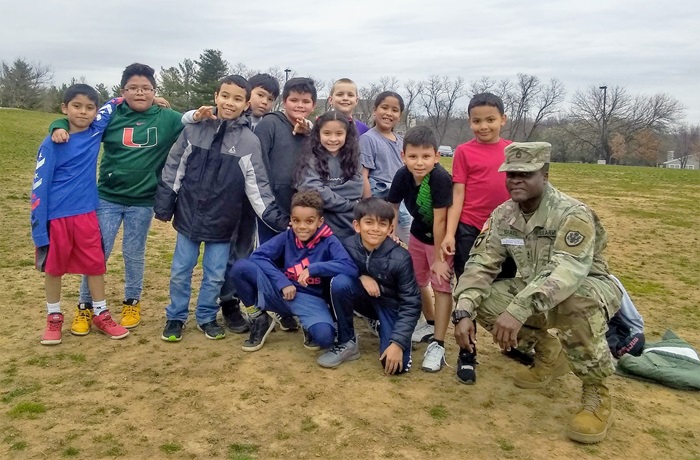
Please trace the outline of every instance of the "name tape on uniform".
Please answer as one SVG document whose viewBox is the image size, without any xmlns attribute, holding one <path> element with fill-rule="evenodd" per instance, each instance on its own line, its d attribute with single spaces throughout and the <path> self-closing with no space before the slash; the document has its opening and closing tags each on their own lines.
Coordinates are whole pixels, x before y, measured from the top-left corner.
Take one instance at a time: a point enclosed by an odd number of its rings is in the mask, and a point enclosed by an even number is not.
<svg viewBox="0 0 700 460">
<path fill-rule="evenodd" d="M 501 240 L 501 244 L 504 245 L 520 246 L 524 246 L 524 240 L 520 238 L 502 238 Z"/>
</svg>

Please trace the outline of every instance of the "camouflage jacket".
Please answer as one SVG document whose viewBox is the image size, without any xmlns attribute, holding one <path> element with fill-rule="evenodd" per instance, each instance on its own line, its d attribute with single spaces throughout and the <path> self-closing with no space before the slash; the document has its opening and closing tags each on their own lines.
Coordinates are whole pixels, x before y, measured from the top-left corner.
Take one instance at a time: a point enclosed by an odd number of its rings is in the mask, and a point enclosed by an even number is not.
<svg viewBox="0 0 700 460">
<path fill-rule="evenodd" d="M 526 223 L 517 203 L 508 200 L 493 211 L 475 242 L 469 259 L 454 291 L 456 308 L 476 313 L 480 304 L 488 295 L 490 285 L 500 270 L 501 263 L 510 255 L 518 267 L 518 274 L 528 285 L 517 294 L 506 310 L 523 323 L 534 313 L 546 313 L 574 293 L 586 277 L 590 276 L 607 278 L 608 268 L 602 253 L 607 243 L 606 233 L 597 215 L 584 204 L 547 185 L 540 206 Z"/>
</svg>

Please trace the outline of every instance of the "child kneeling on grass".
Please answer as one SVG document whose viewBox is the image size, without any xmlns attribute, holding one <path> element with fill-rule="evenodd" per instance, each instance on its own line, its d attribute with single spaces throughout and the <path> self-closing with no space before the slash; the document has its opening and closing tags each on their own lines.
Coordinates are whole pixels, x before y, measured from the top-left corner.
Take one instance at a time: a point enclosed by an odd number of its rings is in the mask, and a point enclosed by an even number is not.
<svg viewBox="0 0 700 460">
<path fill-rule="evenodd" d="M 331 293 L 334 309 L 344 311 L 350 311 L 350 322 L 353 308 L 364 316 L 379 320 L 379 358 L 386 374 L 397 374 L 407 372 L 411 366 L 411 337 L 421 312 L 421 298 L 409 252 L 387 236 L 392 233 L 395 213 L 392 205 L 379 198 L 368 198 L 360 201 L 355 208 L 355 219 L 353 223 L 357 234 L 345 240 L 345 247 L 360 270 L 360 278 L 336 277 L 331 285 Z"/>
<path fill-rule="evenodd" d="M 291 228 L 267 241 L 257 248 L 249 258 L 236 261 L 231 270 L 237 293 L 247 308 L 250 319 L 250 335 L 242 347 L 243 351 L 253 352 L 262 348 L 275 323 L 267 312 L 277 313 L 283 316 L 298 316 L 304 331 L 304 344 L 306 348 L 317 350 L 332 347 L 336 336 L 333 317 L 323 294 L 323 283 L 341 274 L 354 278 L 358 276 L 357 268 L 340 242 L 323 220 L 324 201 L 318 191 L 300 191 L 291 198 Z M 343 336 L 344 331 L 338 331 L 339 336 Z"/>
<path fill-rule="evenodd" d="M 119 99 L 112 99 L 97 112 L 98 94 L 90 85 L 76 84 L 66 89 L 62 110 L 68 119 L 70 140 L 64 143 L 54 143 L 49 135 L 42 143 L 38 153 L 31 199 L 31 215 L 32 237 L 36 247 L 36 268 L 45 273 L 45 284 L 48 314 L 46 329 L 40 341 L 45 345 L 61 344 L 63 317 L 60 306 L 62 276 L 67 273 L 87 275 L 89 289 L 93 299 L 94 319 L 92 311 L 78 311 L 71 330 L 74 335 L 87 335 L 90 331 L 90 319 L 101 332 L 113 339 L 122 339 L 130 332 L 113 321 L 106 305 L 104 284 L 105 260 L 100 230 L 96 214 L 98 199 L 96 179 L 97 159 L 103 134 Z"/>
</svg>

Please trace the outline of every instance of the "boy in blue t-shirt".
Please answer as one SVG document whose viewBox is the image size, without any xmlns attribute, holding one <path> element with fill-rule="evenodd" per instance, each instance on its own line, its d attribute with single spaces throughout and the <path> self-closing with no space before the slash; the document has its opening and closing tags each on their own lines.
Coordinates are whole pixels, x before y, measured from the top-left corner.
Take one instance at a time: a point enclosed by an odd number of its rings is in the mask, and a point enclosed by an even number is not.
<svg viewBox="0 0 700 460">
<path fill-rule="evenodd" d="M 239 259 L 233 266 L 229 275 L 234 281 L 237 293 L 247 308 L 250 318 L 250 335 L 242 347 L 244 351 L 254 352 L 262 348 L 275 323 L 267 313 L 276 313 L 283 316 L 298 316 L 305 334 L 305 347 L 312 349 L 329 348 L 333 345 L 336 333 L 332 316 L 324 296 L 323 282 L 342 274 L 357 278 L 358 271 L 347 252 L 323 220 L 323 200 L 317 191 L 302 191 L 293 195 L 291 202 L 291 228 L 260 245 L 248 259 Z"/>
<path fill-rule="evenodd" d="M 48 315 L 46 329 L 40 341 L 45 345 L 55 345 L 61 343 L 63 316 L 60 306 L 62 276 L 67 273 L 83 274 L 87 276 L 88 285 L 94 300 L 94 324 L 102 332 L 114 340 L 126 337 L 129 331 L 113 321 L 106 305 L 104 284 L 105 258 L 96 212 L 98 201 L 96 177 L 97 159 L 103 134 L 120 99 L 112 99 L 97 112 L 98 94 L 93 88 L 85 84 L 76 84 L 66 89 L 62 110 L 67 117 L 70 141 L 62 143 L 54 143 L 49 135 L 41 145 L 38 153 L 31 198 L 31 218 L 32 236 L 36 249 L 36 267 L 45 274 L 45 284 Z M 90 322 L 83 328 L 84 312 L 78 311 L 70 331 L 75 335 L 87 335 L 90 331 Z M 93 312 L 89 311 L 89 320 L 93 320 Z"/>
</svg>

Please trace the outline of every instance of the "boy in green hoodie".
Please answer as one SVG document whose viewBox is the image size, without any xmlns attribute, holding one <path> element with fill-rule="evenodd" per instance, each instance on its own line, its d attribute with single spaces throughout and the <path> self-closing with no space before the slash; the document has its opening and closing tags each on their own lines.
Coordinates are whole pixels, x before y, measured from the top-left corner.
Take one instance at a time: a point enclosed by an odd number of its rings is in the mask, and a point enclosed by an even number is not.
<svg viewBox="0 0 700 460">
<path fill-rule="evenodd" d="M 117 108 L 103 136 L 104 150 L 99 170 L 98 183 L 99 205 L 97 212 L 106 259 L 111 253 L 118 232 L 123 223 L 123 238 L 122 249 L 125 267 L 125 289 L 121 320 L 120 324 L 127 328 L 137 327 L 140 322 L 140 304 L 145 264 L 145 245 L 153 214 L 153 208 L 159 177 L 171 147 L 183 129 L 180 113 L 154 104 L 156 85 L 154 69 L 144 64 L 134 63 L 125 68 L 120 83 L 124 103 Z M 92 318 L 92 302 L 85 277 L 80 288 L 80 299 L 72 330 L 79 333 L 89 330 Z M 67 120 L 58 120 L 51 125 L 52 140 L 67 140 Z"/>
</svg>

